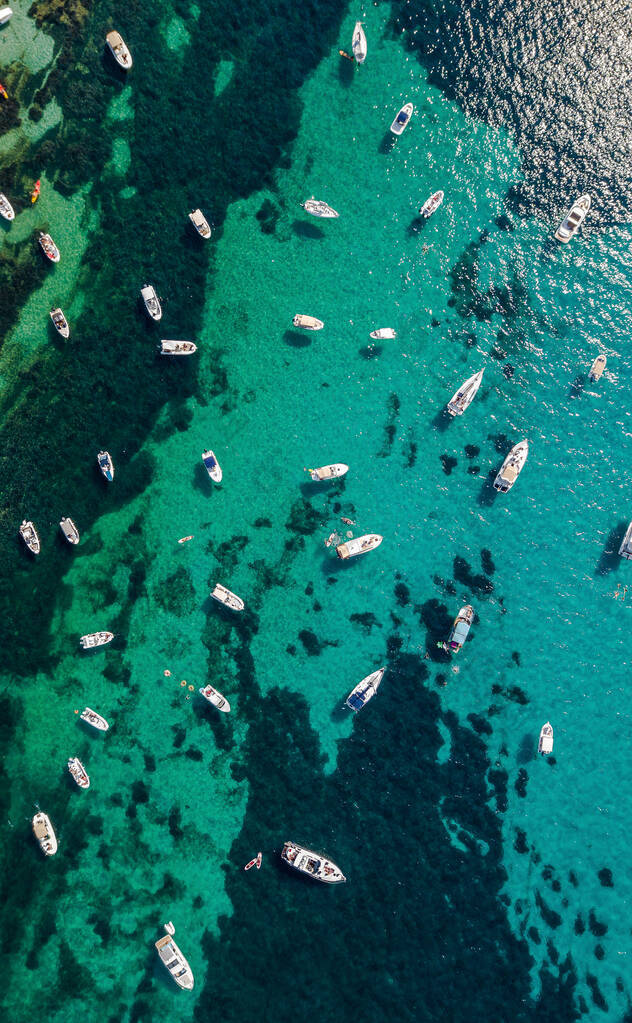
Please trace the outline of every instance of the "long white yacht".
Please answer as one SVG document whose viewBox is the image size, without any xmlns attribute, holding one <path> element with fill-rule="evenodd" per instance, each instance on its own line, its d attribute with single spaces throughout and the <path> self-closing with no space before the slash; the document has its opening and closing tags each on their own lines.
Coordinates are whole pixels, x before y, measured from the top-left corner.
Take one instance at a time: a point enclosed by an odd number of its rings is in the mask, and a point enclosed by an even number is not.
<svg viewBox="0 0 632 1023">
<path fill-rule="evenodd" d="M 303 329 L 315 331 L 323 329 L 324 325 L 324 321 L 306 314 L 296 314 L 293 318 L 293 326 L 303 328 Z"/>
<path fill-rule="evenodd" d="M 57 852 L 58 846 L 57 839 L 52 824 L 48 815 L 40 811 L 33 816 L 32 821 L 32 829 L 41 849 L 45 856 L 52 856 Z"/>
<path fill-rule="evenodd" d="M 472 605 L 465 605 L 460 610 L 453 624 L 448 643 L 450 651 L 456 653 L 460 650 L 467 638 L 473 621 L 474 611 Z"/>
<path fill-rule="evenodd" d="M 380 545 L 384 537 L 378 534 L 367 534 L 362 536 L 351 539 L 341 544 L 336 547 L 336 552 L 339 558 L 346 559 L 366 553 L 374 549 Z"/>
<path fill-rule="evenodd" d="M 2 193 L 0 193 L 0 216 L 8 221 L 13 221 L 15 217 L 15 212 L 7 197 Z"/>
<path fill-rule="evenodd" d="M 85 789 L 89 788 L 90 784 L 89 778 L 82 763 L 76 756 L 68 760 L 68 769 L 73 779 L 80 788 Z"/>
<path fill-rule="evenodd" d="M 207 220 L 201 210 L 198 208 L 189 213 L 189 218 L 195 229 L 200 236 L 205 239 L 210 239 L 211 235 L 211 228 Z"/>
<path fill-rule="evenodd" d="M 60 259 L 60 252 L 49 233 L 40 232 L 39 237 L 39 243 L 42 250 L 48 259 L 53 263 L 58 263 Z"/>
<path fill-rule="evenodd" d="M 447 410 L 451 416 L 456 416 L 462 415 L 472 402 L 481 385 L 484 369 L 482 369 L 465 381 L 450 400 L 447 406 Z"/>
<path fill-rule="evenodd" d="M 110 643 L 114 637 L 114 633 L 107 631 L 103 631 L 85 635 L 80 638 L 80 644 L 84 650 L 98 647 Z"/>
<path fill-rule="evenodd" d="M 162 311 L 160 302 L 155 288 L 151 284 L 146 284 L 141 289 L 141 296 L 147 313 L 150 318 L 157 322 L 162 318 Z"/>
<path fill-rule="evenodd" d="M 527 441 L 523 440 L 513 447 L 505 459 L 500 469 L 494 482 L 494 488 L 501 493 L 506 493 L 511 489 L 522 469 L 527 459 L 529 447 Z"/>
<path fill-rule="evenodd" d="M 343 463 L 335 463 L 309 470 L 311 480 L 317 482 L 326 481 L 343 476 L 349 471 L 349 466 Z"/>
<path fill-rule="evenodd" d="M 562 243 L 567 243 L 576 234 L 584 220 L 591 206 L 591 195 L 585 194 L 578 199 L 573 205 L 571 209 L 555 233 L 555 238 Z"/>
<path fill-rule="evenodd" d="M 223 475 L 222 470 L 212 450 L 208 449 L 202 452 L 202 460 L 209 476 L 213 481 L 219 483 L 222 481 Z"/>
<path fill-rule="evenodd" d="M 396 338 L 396 331 L 392 328 L 386 327 L 377 329 L 371 332 L 369 336 L 373 339 L 377 340 L 388 339 L 392 339 Z"/>
<path fill-rule="evenodd" d="M 97 456 L 97 463 L 100 470 L 106 480 L 110 482 L 114 479 L 114 465 L 110 454 L 106 451 L 100 451 Z"/>
<path fill-rule="evenodd" d="M 236 611 L 242 611 L 245 606 L 244 601 L 231 591 L 221 584 L 217 583 L 214 588 L 211 594 L 212 597 L 229 608 Z"/>
<path fill-rule="evenodd" d="M 625 559 L 632 560 L 632 522 L 630 522 L 619 549 L 619 555 Z"/>
<path fill-rule="evenodd" d="M 305 201 L 302 205 L 306 212 L 318 217 L 325 218 L 338 218 L 339 214 L 325 202 L 321 200 L 316 200 L 312 198 Z"/>
<path fill-rule="evenodd" d="M 97 730 L 102 731 L 106 731 L 109 729 L 109 725 L 105 718 L 90 708 L 87 707 L 81 712 L 80 719 Z"/>
<path fill-rule="evenodd" d="M 160 354 L 167 356 L 187 356 L 193 354 L 197 351 L 197 347 L 195 343 L 187 340 L 167 339 L 162 339 L 160 345 Z"/>
<path fill-rule="evenodd" d="M 605 355 L 602 354 L 597 356 L 593 362 L 589 374 L 589 380 L 596 382 L 600 379 L 605 369 L 607 360 Z"/>
<path fill-rule="evenodd" d="M 282 860 L 292 868 L 309 877 L 322 882 L 332 884 L 344 882 L 346 878 L 338 866 L 324 857 L 293 842 L 288 841 L 284 844 L 281 854 Z"/>
<path fill-rule="evenodd" d="M 181 988 L 187 990 L 192 990 L 194 986 L 194 977 L 190 965 L 175 942 L 173 937 L 175 930 L 174 925 L 170 922 L 163 926 L 167 934 L 154 943 L 161 961 L 169 972 L 177 985 Z"/>
<path fill-rule="evenodd" d="M 547 755 L 551 753 L 553 749 L 554 734 L 551 724 L 547 721 L 542 727 L 539 738 L 538 751 L 542 754 Z"/>
<path fill-rule="evenodd" d="M 122 70 L 129 71 L 133 65 L 131 54 L 121 35 L 117 30 L 112 30 L 106 36 L 106 43 L 117 64 Z"/>
<path fill-rule="evenodd" d="M 204 687 L 199 689 L 199 692 L 205 699 L 219 710 L 225 713 L 230 712 L 230 705 L 227 699 L 217 690 L 212 685 L 208 684 Z"/>
<path fill-rule="evenodd" d="M 354 711 L 358 711 L 362 709 L 369 700 L 375 695 L 385 673 L 387 667 L 382 667 L 368 675 L 358 683 L 351 692 L 345 701 L 347 706 Z"/>
<path fill-rule="evenodd" d="M 408 124 L 413 113 L 414 108 L 412 103 L 406 103 L 399 111 L 392 123 L 389 130 L 395 135 L 400 136 Z"/>
<path fill-rule="evenodd" d="M 50 314 L 51 320 L 56 330 L 63 339 L 68 339 L 70 334 L 69 325 L 61 307 L 56 307 L 51 310 Z"/>
<path fill-rule="evenodd" d="M 367 55 L 367 43 L 365 33 L 362 26 L 362 22 L 359 21 L 355 23 L 352 39 L 352 53 L 357 64 L 363 64 Z"/>
<path fill-rule="evenodd" d="M 75 545 L 79 543 L 80 539 L 80 535 L 78 530 L 72 519 L 65 517 L 60 522 L 60 527 L 61 531 L 68 543 Z"/>
<path fill-rule="evenodd" d="M 19 529 L 19 533 L 28 549 L 35 555 L 39 554 L 41 549 L 39 537 L 32 521 L 23 520 Z"/>
</svg>

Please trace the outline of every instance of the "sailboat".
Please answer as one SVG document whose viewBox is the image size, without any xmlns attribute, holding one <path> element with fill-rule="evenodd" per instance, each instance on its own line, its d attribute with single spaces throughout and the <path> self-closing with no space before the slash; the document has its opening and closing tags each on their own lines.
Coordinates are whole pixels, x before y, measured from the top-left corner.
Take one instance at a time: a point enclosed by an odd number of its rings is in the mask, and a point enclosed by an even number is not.
<svg viewBox="0 0 632 1023">
<path fill-rule="evenodd" d="M 367 43 L 365 34 L 361 22 L 359 21 L 355 23 L 352 41 L 352 50 L 354 58 L 357 64 L 363 64 L 367 55 Z"/>
<path fill-rule="evenodd" d="M 481 384 L 484 371 L 484 368 L 466 380 L 452 397 L 447 406 L 447 410 L 451 416 L 460 416 L 467 409 L 473 400 Z"/>
</svg>

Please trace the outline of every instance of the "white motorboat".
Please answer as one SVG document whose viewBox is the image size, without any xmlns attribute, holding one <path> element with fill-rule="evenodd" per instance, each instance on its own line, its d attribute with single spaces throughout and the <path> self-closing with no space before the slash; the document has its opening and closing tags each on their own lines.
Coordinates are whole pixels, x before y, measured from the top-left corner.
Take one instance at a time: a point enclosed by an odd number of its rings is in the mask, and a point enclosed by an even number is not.
<svg viewBox="0 0 632 1023">
<path fill-rule="evenodd" d="M 448 643 L 450 651 L 455 653 L 459 651 L 465 642 L 469 633 L 473 621 L 474 611 L 472 605 L 465 605 L 460 610 L 453 624 Z"/>
<path fill-rule="evenodd" d="M 197 346 L 192 341 L 183 340 L 163 339 L 161 341 L 160 354 L 168 356 L 185 356 L 193 354 L 197 351 Z"/>
<path fill-rule="evenodd" d="M 34 525 L 32 521 L 23 520 L 19 529 L 19 533 L 28 549 L 34 554 L 36 555 L 40 553 L 40 540 Z"/>
<path fill-rule="evenodd" d="M 367 534 L 362 536 L 351 539 L 337 546 L 336 551 L 338 557 L 344 560 L 365 553 L 379 546 L 383 540 L 383 536 L 376 534 Z"/>
<path fill-rule="evenodd" d="M 98 647 L 110 643 L 114 637 L 114 633 L 107 631 L 103 631 L 85 635 L 80 638 L 80 644 L 84 650 Z"/>
<path fill-rule="evenodd" d="M 87 707 L 81 712 L 80 719 L 97 730 L 102 731 L 106 731 L 110 728 L 108 722 L 100 714 Z"/>
<path fill-rule="evenodd" d="M 198 208 L 189 213 L 189 218 L 198 234 L 204 239 L 210 239 L 211 235 L 211 228 L 207 220 L 200 209 Z"/>
<path fill-rule="evenodd" d="M 0 193 L 0 216 L 8 221 L 13 221 L 15 217 L 15 213 L 7 197 L 2 193 Z"/>
<path fill-rule="evenodd" d="M 602 354 L 596 357 L 591 367 L 589 374 L 589 380 L 596 382 L 600 379 L 606 366 L 606 356 Z"/>
<path fill-rule="evenodd" d="M 317 200 L 313 199 L 306 200 L 302 205 L 306 212 L 318 217 L 325 218 L 336 218 L 340 215 L 325 202 L 321 200 Z"/>
<path fill-rule="evenodd" d="M 72 545 L 78 544 L 80 540 L 80 534 L 74 522 L 68 517 L 64 517 L 60 522 L 60 528 L 66 540 Z"/>
<path fill-rule="evenodd" d="M 131 69 L 132 65 L 132 59 L 131 54 L 121 35 L 117 30 L 112 30 L 106 36 L 106 43 L 111 53 L 119 67 L 123 70 L 127 71 Z"/>
<path fill-rule="evenodd" d="M 396 331 L 392 328 L 389 327 L 385 328 L 380 328 L 375 330 L 371 332 L 369 336 L 373 339 L 378 340 L 389 339 L 393 339 L 397 336 Z"/>
<path fill-rule="evenodd" d="M 434 214 L 444 200 L 444 192 L 440 189 L 428 198 L 419 210 L 419 215 L 427 218 Z"/>
<path fill-rule="evenodd" d="M 551 724 L 547 721 L 542 727 L 539 738 L 538 750 L 541 754 L 546 755 L 550 754 L 553 749 L 554 734 Z"/>
<path fill-rule="evenodd" d="M 357 64 L 363 64 L 367 55 L 367 43 L 365 34 L 361 22 L 359 21 L 355 23 L 352 39 L 352 53 Z"/>
<path fill-rule="evenodd" d="M 202 452 L 202 460 L 210 478 L 219 484 L 222 480 L 223 476 L 222 470 L 212 450 L 208 449 Z"/>
<path fill-rule="evenodd" d="M 230 705 L 227 699 L 217 690 L 212 685 L 208 684 L 204 687 L 199 689 L 199 693 L 209 702 L 219 710 L 225 713 L 230 712 Z"/>
<path fill-rule="evenodd" d="M 494 482 L 494 488 L 501 493 L 505 493 L 510 490 L 524 466 L 527 459 L 529 449 L 528 442 L 525 440 L 520 442 L 511 449 L 499 471 Z"/>
<path fill-rule="evenodd" d="M 354 711 L 359 711 L 375 695 L 385 673 L 387 667 L 382 667 L 369 675 L 356 685 L 347 698 L 345 702 L 348 707 Z"/>
<path fill-rule="evenodd" d="M 312 480 L 316 482 L 325 481 L 344 476 L 349 471 L 349 466 L 343 463 L 332 463 L 334 464 L 324 466 L 317 468 L 308 470 Z"/>
<path fill-rule="evenodd" d="M 173 938 L 175 931 L 174 925 L 170 922 L 164 925 L 166 935 L 154 943 L 161 961 L 169 972 L 177 985 L 181 988 L 187 990 L 192 990 L 194 986 L 194 976 L 188 962 L 175 942 Z"/>
<path fill-rule="evenodd" d="M 571 209 L 555 233 L 555 238 L 562 243 L 567 243 L 577 232 L 584 220 L 591 206 L 591 196 L 587 194 L 580 197 L 573 205 Z"/>
<path fill-rule="evenodd" d="M 97 456 L 97 461 L 99 468 L 106 480 L 111 482 L 114 477 L 114 468 L 113 461 L 108 451 L 100 451 Z"/>
<path fill-rule="evenodd" d="M 0 25 L 6 24 L 11 18 L 13 14 L 12 10 L 8 5 L 0 9 Z"/>
<path fill-rule="evenodd" d="M 87 789 L 90 785 L 90 781 L 86 771 L 81 762 L 77 757 L 69 759 L 67 764 L 69 772 L 78 786 L 83 789 Z"/>
<path fill-rule="evenodd" d="M 54 263 L 58 263 L 60 259 L 60 253 L 50 234 L 40 232 L 39 237 L 39 243 L 42 250 L 49 260 Z"/>
<path fill-rule="evenodd" d="M 618 552 L 620 556 L 627 560 L 632 560 L 632 522 L 630 522 Z"/>
<path fill-rule="evenodd" d="M 320 855 L 292 842 L 285 842 L 281 854 L 282 860 L 292 868 L 311 878 L 327 883 L 332 884 L 344 882 L 346 878 L 336 864 Z"/>
<path fill-rule="evenodd" d="M 141 296 L 147 313 L 150 318 L 156 322 L 160 321 L 162 317 L 162 311 L 156 290 L 152 285 L 146 284 L 141 289 Z"/>
<path fill-rule="evenodd" d="M 51 309 L 50 316 L 53 324 L 58 333 L 65 339 L 69 339 L 69 325 L 60 307 Z"/>
<path fill-rule="evenodd" d="M 482 370 L 473 375 L 464 382 L 450 400 L 447 406 L 447 410 L 451 416 L 457 416 L 462 415 L 472 402 L 481 384 L 484 370 Z"/>
<path fill-rule="evenodd" d="M 221 584 L 217 583 L 211 594 L 212 597 L 234 611 L 242 611 L 245 606 L 244 601 L 231 591 Z"/>
<path fill-rule="evenodd" d="M 48 815 L 40 811 L 33 816 L 32 821 L 32 829 L 41 849 L 45 856 L 52 856 L 57 852 L 58 846 L 57 839 L 52 824 Z"/>
<path fill-rule="evenodd" d="M 293 319 L 293 326 L 313 331 L 320 330 L 324 327 L 323 321 L 314 317 L 304 314 L 296 314 Z"/>
<path fill-rule="evenodd" d="M 399 111 L 392 123 L 389 130 L 395 135 L 400 136 L 409 122 L 414 108 L 412 103 L 406 103 Z"/>
</svg>

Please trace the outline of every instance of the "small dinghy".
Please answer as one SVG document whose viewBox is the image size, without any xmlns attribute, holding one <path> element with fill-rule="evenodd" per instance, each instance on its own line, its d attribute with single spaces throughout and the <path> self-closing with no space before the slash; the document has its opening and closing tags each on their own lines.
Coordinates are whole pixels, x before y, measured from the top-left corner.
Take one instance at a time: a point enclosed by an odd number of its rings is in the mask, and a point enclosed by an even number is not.
<svg viewBox="0 0 632 1023">
<path fill-rule="evenodd" d="M 48 815 L 40 811 L 33 816 L 32 821 L 32 829 L 35 837 L 39 844 L 41 849 L 45 856 L 53 856 L 57 851 L 58 845 L 55 833 L 52 824 Z"/>
<path fill-rule="evenodd" d="M 219 710 L 224 713 L 230 712 L 230 705 L 227 699 L 217 690 L 212 685 L 208 684 L 197 691 L 210 703 Z"/>
<path fill-rule="evenodd" d="M 382 667 L 369 675 L 356 685 L 347 698 L 345 702 L 348 707 L 356 712 L 362 709 L 369 700 L 375 695 L 385 673 L 387 667 Z"/>
<path fill-rule="evenodd" d="M 36 555 L 40 553 L 40 542 L 39 537 L 32 521 L 23 520 L 19 529 L 19 533 L 28 549 L 32 553 Z"/>
<path fill-rule="evenodd" d="M 60 307 L 51 309 L 50 316 L 53 324 L 58 333 L 65 339 L 69 339 L 69 325 Z"/>
<path fill-rule="evenodd" d="M 108 722 L 100 715 L 87 707 L 81 712 L 80 719 L 84 722 L 99 731 L 106 731 L 110 728 Z"/>
<path fill-rule="evenodd" d="M 83 649 L 90 649 L 102 646 L 108 644 L 114 639 L 114 633 L 107 631 L 102 631 L 91 634 L 86 634 L 80 638 L 80 644 Z"/>
<path fill-rule="evenodd" d="M 564 220 L 555 233 L 555 238 L 562 243 L 567 243 L 576 234 L 584 220 L 591 206 L 591 197 L 587 194 L 579 198 L 574 204 Z"/>
<path fill-rule="evenodd" d="M 363 64 L 367 55 L 367 43 L 365 34 L 361 22 L 359 21 L 355 23 L 352 39 L 352 50 L 353 56 L 357 64 Z"/>
<path fill-rule="evenodd" d="M 222 481 L 223 475 L 222 470 L 212 450 L 208 449 L 202 453 L 202 460 L 210 478 L 215 482 L 219 483 Z"/>
<path fill-rule="evenodd" d="M 448 643 L 448 647 L 451 652 L 456 653 L 460 650 L 467 638 L 473 621 L 474 611 L 472 605 L 464 605 L 460 610 L 453 624 Z"/>
<path fill-rule="evenodd" d="M 323 321 L 314 317 L 304 314 L 296 314 L 293 319 L 293 326 L 314 331 L 323 329 L 324 325 Z"/>
<path fill-rule="evenodd" d="M 462 415 L 472 402 L 481 385 L 484 369 L 473 375 L 465 381 L 453 396 L 447 406 L 447 410 L 451 416 L 457 416 Z"/>
<path fill-rule="evenodd" d="M 162 309 L 155 289 L 152 285 L 146 284 L 141 289 L 141 296 L 147 313 L 150 318 L 156 322 L 160 321 L 162 317 Z"/>
<path fill-rule="evenodd" d="M 197 346 L 192 341 L 182 340 L 162 339 L 161 341 L 160 354 L 167 356 L 187 356 L 197 352 Z"/>
<path fill-rule="evenodd" d="M 39 237 L 39 244 L 46 257 L 53 263 L 58 263 L 60 259 L 60 253 L 50 234 L 40 232 Z"/>
<path fill-rule="evenodd" d="M 2 193 L 0 193 L 0 216 L 8 221 L 13 221 L 15 217 L 15 213 L 7 197 Z"/>
<path fill-rule="evenodd" d="M 308 470 L 312 480 L 316 482 L 325 481 L 344 476 L 349 471 L 349 466 L 343 463 L 335 463 L 330 465 Z"/>
<path fill-rule="evenodd" d="M 198 234 L 204 239 L 210 239 L 211 235 L 211 228 L 207 220 L 200 209 L 194 209 L 189 215 L 190 220 Z"/>
<path fill-rule="evenodd" d="M 589 373 L 589 380 L 596 382 L 600 379 L 606 366 L 606 355 L 600 355 L 594 360 Z"/>
<path fill-rule="evenodd" d="M 285 842 L 281 854 L 281 859 L 291 868 L 313 879 L 326 883 L 332 884 L 344 882 L 346 878 L 336 864 L 322 856 L 292 842 Z"/>
<path fill-rule="evenodd" d="M 315 200 L 314 198 L 307 200 L 302 205 L 306 212 L 310 213 L 311 215 L 323 218 L 338 218 L 339 214 L 325 202 L 320 200 Z"/>
<path fill-rule="evenodd" d="M 341 544 L 336 547 L 337 556 L 343 560 L 369 552 L 379 546 L 383 540 L 383 536 L 376 534 L 368 534 L 351 539 L 346 542 Z"/>
<path fill-rule="evenodd" d="M 259 852 L 256 857 L 252 859 L 245 865 L 244 870 L 249 871 L 252 867 L 256 867 L 259 871 L 262 861 L 262 854 L 263 853 Z"/>
<path fill-rule="evenodd" d="M 627 560 L 632 560 L 632 521 L 628 527 L 619 549 L 619 555 Z"/>
<path fill-rule="evenodd" d="M 175 931 L 174 925 L 170 922 L 164 925 L 166 935 L 154 943 L 161 961 L 172 977 L 174 981 L 181 989 L 192 990 L 194 986 L 194 977 L 190 966 L 173 938 Z"/>
<path fill-rule="evenodd" d="M 507 456 L 500 469 L 494 482 L 494 488 L 501 493 L 505 493 L 510 490 L 521 472 L 527 459 L 529 447 L 528 442 L 524 440 L 513 447 Z"/>
<path fill-rule="evenodd" d="M 390 127 L 390 131 L 394 134 L 400 136 L 409 122 L 413 112 L 413 103 L 406 103 L 400 110 L 393 121 Z"/>
<path fill-rule="evenodd" d="M 108 451 L 100 451 L 97 456 L 97 463 L 100 470 L 106 480 L 110 482 L 113 481 L 114 475 L 114 468 L 113 461 Z"/>
<path fill-rule="evenodd" d="M 371 332 L 369 336 L 373 339 L 378 340 L 393 339 L 397 337 L 396 331 L 392 328 L 388 327 L 386 328 L 380 328 L 375 330 Z"/>
<path fill-rule="evenodd" d="M 80 540 L 80 535 L 75 523 L 68 517 L 64 517 L 60 522 L 60 528 L 66 540 L 72 545 L 78 544 Z"/>
<path fill-rule="evenodd" d="M 69 759 L 67 764 L 69 772 L 78 786 L 83 789 L 89 788 L 90 784 L 89 778 L 81 762 L 78 758 L 74 757 Z"/>
<path fill-rule="evenodd" d="M 551 724 L 547 721 L 542 727 L 539 738 L 538 750 L 541 754 L 546 755 L 550 754 L 553 749 L 554 734 Z"/>
<path fill-rule="evenodd" d="M 118 66 L 125 71 L 129 71 L 133 65 L 131 54 L 121 35 L 117 30 L 112 30 L 106 36 L 106 44 Z"/>
<path fill-rule="evenodd" d="M 6 7 L 0 8 L 0 26 L 6 24 L 11 18 L 13 14 L 12 9 L 8 6 L 4 6 Z"/>
<path fill-rule="evenodd" d="M 426 201 L 419 210 L 419 215 L 427 218 L 434 214 L 443 201 L 444 196 L 444 192 L 440 190 L 436 192 L 426 200 Z"/>
<path fill-rule="evenodd" d="M 234 611 L 242 611 L 245 606 L 244 601 L 235 594 L 222 585 L 218 583 L 215 587 L 211 594 L 212 597 Z"/>
</svg>

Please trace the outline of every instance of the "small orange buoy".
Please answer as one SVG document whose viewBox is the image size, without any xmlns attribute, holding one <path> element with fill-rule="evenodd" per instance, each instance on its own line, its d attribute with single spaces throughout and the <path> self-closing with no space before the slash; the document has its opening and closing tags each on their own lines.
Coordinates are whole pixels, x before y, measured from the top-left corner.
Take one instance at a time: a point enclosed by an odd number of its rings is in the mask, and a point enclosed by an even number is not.
<svg viewBox="0 0 632 1023">
<path fill-rule="evenodd" d="M 78 714 L 79 713 L 77 709 L 75 709 L 74 712 L 76 714 Z"/>
</svg>

